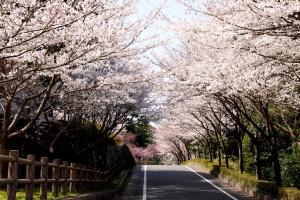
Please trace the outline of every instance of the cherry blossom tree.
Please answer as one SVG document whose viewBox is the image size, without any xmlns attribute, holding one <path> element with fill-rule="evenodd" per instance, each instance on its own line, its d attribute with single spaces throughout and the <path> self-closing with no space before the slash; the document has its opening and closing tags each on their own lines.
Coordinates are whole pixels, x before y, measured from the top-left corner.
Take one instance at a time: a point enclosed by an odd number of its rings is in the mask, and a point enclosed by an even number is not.
<svg viewBox="0 0 300 200">
<path fill-rule="evenodd" d="M 134 158 L 136 163 L 146 163 L 154 159 L 158 156 L 157 144 L 153 143 L 154 144 L 149 144 L 145 147 L 140 147 L 136 145 L 136 139 L 137 135 L 136 134 L 125 131 L 123 131 L 116 137 L 123 143 L 127 145 L 131 152 L 133 157 Z"/>
<path fill-rule="evenodd" d="M 155 132 L 154 139 L 157 145 L 157 149 L 161 156 L 172 160 L 172 161 L 176 163 L 180 163 L 186 160 L 191 159 L 193 151 L 190 148 L 190 144 L 195 138 L 195 132 L 191 131 L 179 126 L 180 125 L 168 122 L 166 122 L 159 125 Z"/>
<path fill-rule="evenodd" d="M 32 128 L 46 108 L 51 108 L 51 99 L 60 97 L 67 108 L 69 114 L 77 109 L 72 106 L 91 108 L 95 103 L 96 96 L 92 97 L 94 93 L 99 93 L 104 87 L 112 93 L 112 89 L 117 94 L 121 86 L 133 80 L 137 83 L 142 80 L 143 76 L 132 78 L 130 72 L 134 70 L 126 70 L 129 72 L 116 73 L 118 70 L 112 68 L 119 68 L 119 72 L 123 68 L 139 68 L 139 55 L 152 47 L 152 43 L 143 45 L 139 38 L 140 33 L 151 24 L 155 17 L 154 13 L 145 20 L 138 21 L 128 20 L 135 11 L 136 1 L 132 0 L 109 1 L 103 0 L 91 0 L 69 1 L 58 0 L 52 1 L 38 1 L 6 0 L 1 3 L 0 10 L 0 85 L 1 89 L 0 100 L 3 117 L 1 133 L 1 145 L 2 153 L 6 152 L 7 139 L 22 135 L 26 135 L 29 129 Z M 22 117 L 26 117 L 27 123 L 22 127 L 16 126 Z M 129 87 L 123 90 L 123 96 L 132 89 Z M 114 100 L 118 101 L 118 95 L 114 95 Z M 62 109 L 62 106 L 56 106 L 56 109 Z M 89 91 L 86 95 L 83 91 Z M 102 102 L 105 102 L 105 94 Z M 91 104 L 87 105 L 89 99 Z"/>
<path fill-rule="evenodd" d="M 270 148 L 267 150 L 273 162 L 276 183 L 281 186 L 280 166 L 278 154 L 279 149 L 278 140 L 282 133 L 293 139 L 295 144 L 299 143 L 299 93 L 298 89 L 299 85 L 298 41 L 299 43 L 298 32 L 299 21 L 298 14 L 299 2 L 295 1 L 284 2 L 280 1 L 237 1 L 229 0 L 221 1 L 207 0 L 204 6 L 195 1 L 179 1 L 197 15 L 197 20 L 176 24 L 176 29 L 181 41 L 180 50 L 169 53 L 169 58 L 162 59 L 161 63 L 162 68 L 168 72 L 168 84 L 165 88 L 169 93 L 170 102 L 169 107 L 170 112 L 177 121 L 189 126 L 196 132 L 207 135 L 216 134 L 214 138 L 226 154 L 222 139 L 228 138 L 228 132 L 235 138 L 240 146 L 244 133 L 250 138 L 255 147 L 256 155 L 257 178 L 261 179 L 261 169 L 260 155 L 264 141 Z"/>
</svg>

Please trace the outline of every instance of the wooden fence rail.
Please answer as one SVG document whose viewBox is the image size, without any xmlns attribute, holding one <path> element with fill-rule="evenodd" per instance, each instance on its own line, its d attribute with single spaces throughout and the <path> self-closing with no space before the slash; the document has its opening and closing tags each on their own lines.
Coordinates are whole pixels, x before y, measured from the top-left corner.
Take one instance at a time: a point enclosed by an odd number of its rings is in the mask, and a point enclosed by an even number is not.
<svg viewBox="0 0 300 200">
<path fill-rule="evenodd" d="M 17 185 L 25 185 L 25 200 L 33 200 L 35 184 L 40 186 L 40 200 L 47 200 L 48 188 L 51 184 L 52 193 L 54 197 L 58 197 L 59 189 L 64 195 L 68 192 L 78 192 L 82 188 L 94 186 L 108 182 L 120 167 L 120 164 L 117 164 L 109 170 L 103 171 L 74 163 L 69 164 L 66 160 L 61 162 L 59 159 L 54 159 L 51 164 L 47 157 L 42 157 L 40 161 L 36 161 L 34 155 L 28 155 L 27 159 L 19 158 L 19 150 L 10 150 L 8 156 L 4 155 L 0 155 L 0 162 L 8 164 L 7 178 L 0 178 L 0 185 L 6 185 L 7 191 L 7 200 L 16 200 Z M 18 172 L 21 165 L 26 165 L 26 177 L 22 179 L 23 178 L 18 177 Z M 37 179 L 35 175 L 38 168 L 40 171 L 40 175 Z"/>
</svg>

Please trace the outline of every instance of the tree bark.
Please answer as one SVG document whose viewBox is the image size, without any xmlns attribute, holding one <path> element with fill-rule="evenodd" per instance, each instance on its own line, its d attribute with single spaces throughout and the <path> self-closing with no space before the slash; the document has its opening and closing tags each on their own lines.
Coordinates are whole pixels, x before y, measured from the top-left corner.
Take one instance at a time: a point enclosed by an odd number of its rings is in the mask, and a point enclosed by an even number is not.
<svg viewBox="0 0 300 200">
<path fill-rule="evenodd" d="M 211 143 L 209 143 L 209 156 L 210 162 L 213 162 L 213 154 L 212 150 Z"/>
<path fill-rule="evenodd" d="M 255 157 L 256 173 L 256 178 L 257 180 L 261 180 L 262 178 L 262 167 L 261 158 L 260 151 L 258 147 L 259 146 L 254 146 L 255 150 Z"/>
<path fill-rule="evenodd" d="M 270 125 L 270 130 L 272 135 L 273 141 L 271 141 L 271 155 L 272 157 L 274 170 L 275 180 L 277 186 L 281 186 L 282 185 L 281 168 L 279 160 L 278 156 L 279 158 L 277 147 L 277 135 L 275 129 L 271 123 Z"/>
<path fill-rule="evenodd" d="M 45 94 L 36 112 L 26 125 L 22 128 L 13 132 L 8 132 L 9 127 L 4 127 L 7 134 L 6 136 L 8 139 L 19 135 L 25 134 L 34 124 L 38 119 L 43 111 L 44 108 L 50 97 L 51 91 L 56 82 L 57 76 L 58 75 L 54 75 L 51 80 L 45 92 Z M 17 123 L 17 121 L 16 121 L 12 123 Z"/>
<path fill-rule="evenodd" d="M 218 146 L 218 164 L 221 168 L 221 152 L 220 143 Z"/>
<path fill-rule="evenodd" d="M 244 163 L 243 150 L 242 141 L 238 141 L 238 146 L 239 160 L 239 171 L 242 175 L 244 172 Z"/>
<path fill-rule="evenodd" d="M 275 180 L 277 186 L 281 186 L 282 185 L 281 170 L 280 163 L 278 157 L 278 152 L 275 145 L 275 147 L 274 147 L 273 145 L 272 150 L 272 157 L 274 166 Z"/>
<path fill-rule="evenodd" d="M 228 170 L 229 166 L 229 158 L 227 153 L 225 153 L 225 161 L 226 167 Z"/>
<path fill-rule="evenodd" d="M 272 158 L 275 178 L 275 182 L 277 186 L 281 186 L 282 185 L 281 168 L 278 156 L 277 145 L 277 133 L 274 126 L 271 122 L 272 121 L 271 117 L 269 113 L 268 104 L 264 105 L 260 104 L 260 111 L 267 122 L 267 126 L 270 138 L 268 140 L 271 147 L 271 156 Z"/>
<path fill-rule="evenodd" d="M 223 150 L 225 157 L 225 163 L 227 170 L 229 167 L 229 158 L 226 147 L 225 142 L 222 136 L 220 134 L 220 136 L 222 143 Z"/>
<path fill-rule="evenodd" d="M 8 155 L 9 151 L 7 141 L 5 137 L 0 137 L 0 154 L 3 155 Z M 7 170 L 6 172 L 7 167 L 7 163 L 0 161 L 0 178 L 6 178 L 7 174 Z"/>
</svg>

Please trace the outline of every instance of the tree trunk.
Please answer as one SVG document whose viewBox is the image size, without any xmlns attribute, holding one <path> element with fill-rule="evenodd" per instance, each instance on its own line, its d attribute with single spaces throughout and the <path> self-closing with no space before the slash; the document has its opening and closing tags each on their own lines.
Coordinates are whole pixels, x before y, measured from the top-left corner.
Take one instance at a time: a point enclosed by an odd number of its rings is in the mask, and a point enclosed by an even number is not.
<svg viewBox="0 0 300 200">
<path fill-rule="evenodd" d="M 262 168 L 261 157 L 259 148 L 256 146 L 254 146 L 255 150 L 255 157 L 256 173 L 256 178 L 257 180 L 261 180 L 262 178 Z"/>
<path fill-rule="evenodd" d="M 228 170 L 229 166 L 229 158 L 227 153 L 225 151 L 225 161 L 226 167 Z"/>
<path fill-rule="evenodd" d="M 107 148 L 108 150 L 108 145 L 106 144 L 104 144 L 103 160 L 104 161 L 103 164 L 105 169 L 107 169 L 107 168 L 108 160 L 107 162 L 108 157 L 108 153 Z"/>
<path fill-rule="evenodd" d="M 274 166 L 275 180 L 277 186 L 281 186 L 282 185 L 281 170 L 280 163 L 278 157 L 278 153 L 276 147 L 272 147 L 272 157 Z"/>
<path fill-rule="evenodd" d="M 243 150 L 242 141 L 239 141 L 238 144 L 239 162 L 239 171 L 242 175 L 244 171 L 244 165 Z"/>
<path fill-rule="evenodd" d="M 210 162 L 213 162 L 213 154 L 211 144 L 209 144 L 209 156 Z"/>
<path fill-rule="evenodd" d="M 191 153 L 188 149 L 187 147 L 187 160 L 190 160 L 192 156 L 191 157 Z"/>
<path fill-rule="evenodd" d="M 281 168 L 278 156 L 277 145 L 277 136 L 276 131 L 273 125 L 271 123 L 269 126 L 270 135 L 271 134 L 273 138 L 273 141 L 271 141 L 271 155 L 272 157 L 274 170 L 275 180 L 277 186 L 281 186 L 282 185 Z M 267 109 L 266 113 L 268 111 Z M 267 115 L 268 117 L 270 116 L 268 115 Z"/>
<path fill-rule="evenodd" d="M 195 160 L 196 159 L 198 158 L 198 149 L 194 148 L 193 150 L 193 154 L 192 157 L 193 155 Z"/>
<path fill-rule="evenodd" d="M 221 138 L 223 150 L 225 157 L 225 163 L 227 170 L 229 167 L 229 158 L 226 147 L 225 142 L 222 136 L 220 136 Z"/>
<path fill-rule="evenodd" d="M 204 150 L 204 159 L 207 159 L 207 152 L 205 146 L 203 152 Z"/>
<path fill-rule="evenodd" d="M 7 141 L 6 138 L 2 137 L 0 139 L 0 154 L 3 155 L 8 155 L 9 150 L 8 147 Z M 7 177 L 7 173 L 6 168 L 7 170 L 7 163 L 5 162 L 1 162 L 0 160 L 0 178 L 5 178 Z"/>
<path fill-rule="evenodd" d="M 218 164 L 221 168 L 221 149 L 219 144 L 218 147 Z"/>
</svg>

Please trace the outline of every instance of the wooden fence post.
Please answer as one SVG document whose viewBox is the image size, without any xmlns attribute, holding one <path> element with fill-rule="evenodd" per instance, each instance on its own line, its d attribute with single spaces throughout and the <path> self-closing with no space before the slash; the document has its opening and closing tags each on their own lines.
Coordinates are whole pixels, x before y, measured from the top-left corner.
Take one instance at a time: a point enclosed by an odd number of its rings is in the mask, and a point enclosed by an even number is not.
<svg viewBox="0 0 300 200">
<path fill-rule="evenodd" d="M 106 178 L 105 171 L 102 170 L 101 173 L 100 178 L 101 176 L 101 181 L 102 183 L 105 182 Z"/>
<path fill-rule="evenodd" d="M 83 173 L 84 185 L 86 187 L 88 187 L 87 182 L 87 166 L 86 165 L 82 166 L 84 167 L 83 171 L 84 169 Z"/>
<path fill-rule="evenodd" d="M 88 167 L 87 175 L 86 176 L 89 181 L 89 187 L 92 185 L 90 179 L 91 181 L 92 176 L 91 175 L 91 168 Z"/>
<path fill-rule="evenodd" d="M 9 162 L 8 167 L 8 179 L 12 179 L 13 181 L 13 183 L 7 184 L 7 200 L 16 200 L 16 193 L 17 185 L 18 169 L 18 165 L 19 151 L 17 150 L 10 150 L 8 155 L 14 158 L 14 161 Z"/>
<path fill-rule="evenodd" d="M 68 170 L 67 166 L 68 168 L 68 163 L 67 161 L 63 161 L 62 164 L 63 165 L 65 166 L 62 168 L 62 177 L 64 180 L 61 186 L 61 190 L 62 194 L 66 194 L 67 192 L 67 184 L 68 174 Z"/>
<path fill-rule="evenodd" d="M 76 168 L 76 164 L 75 163 L 71 163 L 70 176 L 70 185 L 69 190 L 72 194 L 72 192 L 76 192 L 76 177 L 77 179 L 76 174 L 76 170 L 77 172 Z"/>
<path fill-rule="evenodd" d="M 40 178 L 45 180 L 40 184 L 40 199 L 43 200 L 47 200 L 48 184 L 48 157 L 42 157 L 41 159 L 41 163 Z"/>
<path fill-rule="evenodd" d="M 35 156 L 33 155 L 27 155 L 27 160 L 30 160 L 31 162 L 31 164 L 27 165 L 26 168 L 26 179 L 29 179 L 30 181 L 30 183 L 26 184 L 25 193 L 25 200 L 33 200 L 34 187 L 35 171 Z"/>
<path fill-rule="evenodd" d="M 97 169 L 95 168 L 93 168 L 93 179 L 94 185 L 93 183 L 95 189 L 96 188 L 97 188 L 98 185 L 97 180 Z"/>
<path fill-rule="evenodd" d="M 100 171 L 98 170 L 96 170 L 96 176 L 95 179 L 96 185 L 98 188 L 101 182 L 100 181 L 99 174 L 100 176 Z"/>
<path fill-rule="evenodd" d="M 110 170 L 106 169 L 106 181 L 107 183 L 110 179 Z"/>
<path fill-rule="evenodd" d="M 95 180 L 93 181 L 97 182 L 98 176 L 98 170 L 96 168 L 94 178 Z"/>
<path fill-rule="evenodd" d="M 86 169 L 85 174 L 85 179 L 86 183 L 85 183 L 87 188 L 89 188 L 91 184 L 90 181 L 90 171 L 89 170 L 91 169 L 86 166 L 85 167 L 85 171 Z"/>
<path fill-rule="evenodd" d="M 83 165 L 81 164 L 78 165 L 79 169 L 79 175 L 78 173 L 79 177 L 78 176 L 79 180 L 78 189 L 81 190 L 83 189 L 83 179 L 82 181 L 83 175 L 82 177 L 83 173 L 82 175 L 83 170 L 82 172 L 83 168 Z"/>
<path fill-rule="evenodd" d="M 59 181 L 58 183 L 59 179 L 59 166 L 60 160 L 58 159 L 54 159 L 53 162 L 54 166 L 52 168 L 52 180 L 53 178 L 52 187 L 52 192 L 54 197 L 58 197 L 58 191 Z"/>
</svg>

